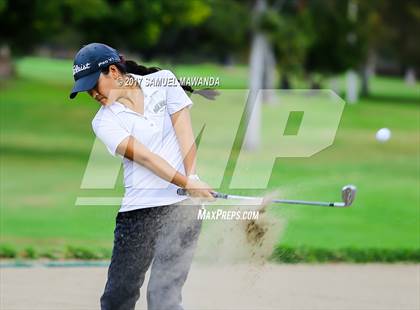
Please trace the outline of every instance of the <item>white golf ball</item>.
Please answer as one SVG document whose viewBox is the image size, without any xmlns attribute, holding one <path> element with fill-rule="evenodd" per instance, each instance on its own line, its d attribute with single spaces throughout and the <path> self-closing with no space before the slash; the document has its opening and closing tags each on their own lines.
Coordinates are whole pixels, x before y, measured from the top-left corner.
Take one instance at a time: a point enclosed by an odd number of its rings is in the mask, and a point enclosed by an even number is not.
<svg viewBox="0 0 420 310">
<path fill-rule="evenodd" d="M 391 133 L 390 129 L 386 128 L 382 128 L 378 130 L 376 134 L 376 140 L 380 142 L 384 142 L 388 141 L 391 137 Z"/>
</svg>

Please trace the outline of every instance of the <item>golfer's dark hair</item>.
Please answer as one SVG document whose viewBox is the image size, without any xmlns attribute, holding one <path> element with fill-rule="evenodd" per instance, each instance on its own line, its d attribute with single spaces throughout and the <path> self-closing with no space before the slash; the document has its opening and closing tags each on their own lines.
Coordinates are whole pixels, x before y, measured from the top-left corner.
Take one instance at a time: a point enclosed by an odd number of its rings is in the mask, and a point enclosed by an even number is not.
<svg viewBox="0 0 420 310">
<path fill-rule="evenodd" d="M 122 74 L 131 73 L 143 76 L 162 70 L 158 67 L 146 67 L 142 65 L 138 64 L 132 60 L 125 60 L 123 56 L 120 56 L 122 62 L 114 64 Z M 195 90 L 189 85 L 184 85 L 178 80 L 182 88 L 186 91 L 192 93 L 194 92 L 201 95 L 206 98 L 210 100 L 214 100 L 218 93 L 217 91 L 211 89 L 207 89 Z M 101 70 L 103 73 L 108 74 L 109 72 L 109 65 Z"/>
</svg>

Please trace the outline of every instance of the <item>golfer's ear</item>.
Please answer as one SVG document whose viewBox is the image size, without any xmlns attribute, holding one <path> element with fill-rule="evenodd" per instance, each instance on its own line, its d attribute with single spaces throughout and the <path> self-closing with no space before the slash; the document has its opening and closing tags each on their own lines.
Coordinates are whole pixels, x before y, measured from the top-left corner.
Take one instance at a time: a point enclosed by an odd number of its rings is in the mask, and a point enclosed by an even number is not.
<svg viewBox="0 0 420 310">
<path fill-rule="evenodd" d="M 110 65 L 109 67 L 109 71 L 111 75 L 112 78 L 116 79 L 118 78 L 120 74 L 118 68 L 114 65 Z"/>
</svg>

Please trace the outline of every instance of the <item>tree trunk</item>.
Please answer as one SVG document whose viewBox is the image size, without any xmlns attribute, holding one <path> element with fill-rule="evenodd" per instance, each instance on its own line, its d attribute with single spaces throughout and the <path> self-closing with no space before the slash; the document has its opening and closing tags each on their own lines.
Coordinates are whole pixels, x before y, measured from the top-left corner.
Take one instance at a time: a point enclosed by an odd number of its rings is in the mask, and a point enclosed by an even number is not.
<svg viewBox="0 0 420 310">
<path fill-rule="evenodd" d="M 369 50 L 368 57 L 366 63 L 363 67 L 360 74 L 361 82 L 361 95 L 363 96 L 367 96 L 370 94 L 369 83 L 370 77 L 374 75 L 375 74 L 376 64 L 376 54 L 373 50 Z"/>
<path fill-rule="evenodd" d="M 339 96 L 340 92 L 339 82 L 338 78 L 334 76 L 330 80 L 330 89 Z"/>
<path fill-rule="evenodd" d="M 358 85 L 357 74 L 352 70 L 351 70 L 347 72 L 346 79 L 346 101 L 349 103 L 356 103 L 358 100 Z"/>
<path fill-rule="evenodd" d="M 246 109 L 246 114 L 247 126 L 243 145 L 244 149 L 250 151 L 257 150 L 260 145 L 261 115 L 261 96 L 258 96 L 259 91 L 263 88 L 264 70 L 264 59 L 266 52 L 267 41 L 264 35 L 260 32 L 256 32 L 253 37 L 252 42 L 250 58 L 250 89 Z M 265 0 L 257 0 L 254 12 L 254 18 L 266 9 L 266 4 Z"/>
<path fill-rule="evenodd" d="M 11 57 L 11 54 L 9 46 L 5 45 L 0 48 L 0 78 L 3 79 L 8 79 L 14 76 L 15 72 Z"/>
<path fill-rule="evenodd" d="M 265 54 L 264 61 L 263 84 L 263 103 L 268 104 L 276 104 L 275 78 L 276 80 L 276 62 L 273 50 L 271 44 L 266 40 Z"/>
<path fill-rule="evenodd" d="M 263 84 L 263 68 L 265 39 L 262 34 L 256 34 L 253 39 L 251 52 L 250 71 L 250 89 L 247 104 L 247 127 L 244 144 L 244 148 L 249 151 L 258 149 L 260 144 L 261 110 L 261 106 L 262 96 L 258 96 L 258 94 L 262 88 Z"/>
<path fill-rule="evenodd" d="M 406 84 L 410 86 L 414 86 L 416 83 L 416 76 L 415 71 L 413 67 L 409 67 L 405 72 L 405 79 L 404 79 Z"/>
<path fill-rule="evenodd" d="M 368 96 L 369 94 L 369 75 L 366 67 L 363 67 L 360 75 L 361 81 L 361 96 Z"/>
<path fill-rule="evenodd" d="M 289 77 L 286 73 L 282 73 L 281 76 L 280 83 L 279 87 L 281 88 L 279 89 L 291 89 L 291 85 Z"/>
</svg>

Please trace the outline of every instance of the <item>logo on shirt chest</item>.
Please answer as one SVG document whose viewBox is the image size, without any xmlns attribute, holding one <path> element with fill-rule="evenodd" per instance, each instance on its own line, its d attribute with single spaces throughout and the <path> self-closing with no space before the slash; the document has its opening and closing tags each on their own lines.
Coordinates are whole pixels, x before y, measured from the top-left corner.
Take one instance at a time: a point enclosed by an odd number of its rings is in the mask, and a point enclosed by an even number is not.
<svg viewBox="0 0 420 310">
<path fill-rule="evenodd" d="M 165 107 L 165 101 L 163 100 L 161 101 L 160 101 L 154 105 L 152 109 L 155 114 L 156 112 L 156 114 L 163 111 Z"/>
</svg>

